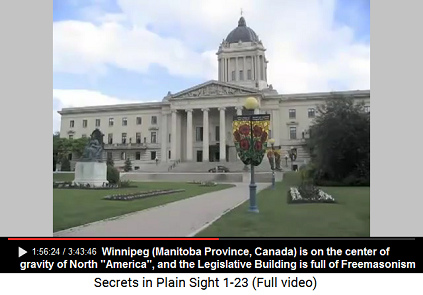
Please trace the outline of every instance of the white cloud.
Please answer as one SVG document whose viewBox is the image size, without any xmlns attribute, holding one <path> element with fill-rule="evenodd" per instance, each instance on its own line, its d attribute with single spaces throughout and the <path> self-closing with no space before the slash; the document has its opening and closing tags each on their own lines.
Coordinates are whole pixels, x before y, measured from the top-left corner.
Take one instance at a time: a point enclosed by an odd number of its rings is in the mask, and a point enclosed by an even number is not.
<svg viewBox="0 0 423 295">
<path fill-rule="evenodd" d="M 110 105 L 128 103 L 135 103 L 136 101 L 125 100 L 120 98 L 105 95 L 100 92 L 82 89 L 53 89 L 53 132 L 60 130 L 60 114 L 56 113 L 63 108 L 80 107 L 103 105 Z"/>
<path fill-rule="evenodd" d="M 158 0 L 154 1 L 140 0 L 117 0 L 123 13 L 117 14 L 102 13 L 98 8 L 94 10 L 92 23 L 85 21 L 66 21 L 53 23 L 54 71 L 102 76 L 107 74 L 107 66 L 111 65 L 136 72 L 147 73 L 151 64 L 158 64 L 166 68 L 172 75 L 186 77 L 200 77 L 205 80 L 217 78 L 217 59 L 215 54 L 219 44 L 237 24 L 241 6 L 248 25 L 255 30 L 267 49 L 268 69 L 268 82 L 283 93 L 318 91 L 329 91 L 331 81 L 339 81 L 348 88 L 357 89 L 370 89 L 370 46 L 355 42 L 353 28 L 337 26 L 334 22 L 335 0 L 308 0 L 305 5 L 303 1 L 279 0 L 262 1 L 244 0 L 228 1 L 224 0 L 206 1 L 191 0 L 179 1 Z M 155 31 L 161 32 L 160 36 L 146 29 L 147 25 Z M 202 48 L 203 52 L 197 52 L 196 48 Z"/>
</svg>

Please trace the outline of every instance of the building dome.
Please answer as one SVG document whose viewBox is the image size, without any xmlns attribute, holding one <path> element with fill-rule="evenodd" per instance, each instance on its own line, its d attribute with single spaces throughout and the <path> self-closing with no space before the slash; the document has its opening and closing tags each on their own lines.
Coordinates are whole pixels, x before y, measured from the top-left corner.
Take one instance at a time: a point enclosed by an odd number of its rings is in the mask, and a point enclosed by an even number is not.
<svg viewBox="0 0 423 295">
<path fill-rule="evenodd" d="M 246 26 L 246 22 L 244 18 L 245 17 L 241 17 L 238 22 L 238 27 L 237 27 L 229 33 L 226 39 L 226 42 L 231 43 L 238 43 L 239 41 L 246 42 L 259 42 L 259 40 L 257 34 L 250 28 Z"/>
</svg>

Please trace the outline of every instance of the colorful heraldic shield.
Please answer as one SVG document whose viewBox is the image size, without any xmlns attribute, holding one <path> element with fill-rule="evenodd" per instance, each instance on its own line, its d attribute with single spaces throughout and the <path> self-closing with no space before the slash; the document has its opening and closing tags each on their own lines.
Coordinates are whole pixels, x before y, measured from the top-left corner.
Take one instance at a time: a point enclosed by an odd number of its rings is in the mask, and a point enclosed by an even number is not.
<svg viewBox="0 0 423 295">
<path fill-rule="evenodd" d="M 244 164 L 248 165 L 252 164 L 256 166 L 260 165 L 267 150 L 267 144 L 270 122 L 270 115 L 252 115 L 250 116 L 235 116 L 233 123 L 233 133 L 235 146 L 239 157 Z"/>
</svg>

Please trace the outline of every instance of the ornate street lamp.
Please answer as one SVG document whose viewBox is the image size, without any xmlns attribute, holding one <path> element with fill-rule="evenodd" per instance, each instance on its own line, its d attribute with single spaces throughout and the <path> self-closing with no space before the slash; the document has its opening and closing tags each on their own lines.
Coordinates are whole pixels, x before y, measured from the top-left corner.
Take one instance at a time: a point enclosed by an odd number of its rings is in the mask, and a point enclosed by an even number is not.
<svg viewBox="0 0 423 295">
<path fill-rule="evenodd" d="M 249 97 L 245 100 L 244 107 L 252 113 L 248 115 L 238 115 L 234 117 L 233 128 L 234 141 L 240 160 L 246 165 L 250 166 L 251 181 L 249 186 L 250 196 L 250 204 L 249 211 L 258 213 L 259 212 L 256 200 L 256 190 L 257 186 L 255 182 L 255 174 L 254 167 L 260 165 L 267 149 L 267 141 L 270 123 L 270 115 L 266 114 L 254 114 L 254 110 L 259 108 L 259 103 L 257 99 L 253 97 Z"/>
<path fill-rule="evenodd" d="M 256 200 L 256 190 L 257 186 L 255 183 L 254 166 L 252 162 L 250 172 L 251 172 L 250 185 L 249 184 L 250 190 L 250 206 L 249 211 L 258 213 L 259 211 Z M 259 105 L 258 100 L 254 97 L 248 97 L 244 103 L 244 107 L 248 110 L 252 111 L 252 112 L 259 107 Z M 250 126 L 250 130 L 252 136 L 253 133 L 252 119 L 252 115 L 251 114 L 249 120 Z M 251 135 L 250 140 L 250 146 L 254 146 L 253 138 Z"/>
<path fill-rule="evenodd" d="M 272 170 L 272 190 L 275 190 L 275 159 L 275 152 L 274 147 L 275 139 L 273 138 L 271 139 L 269 139 L 268 142 L 271 146 L 272 150 L 272 162 L 274 163 L 272 166 L 271 164 Z"/>
</svg>

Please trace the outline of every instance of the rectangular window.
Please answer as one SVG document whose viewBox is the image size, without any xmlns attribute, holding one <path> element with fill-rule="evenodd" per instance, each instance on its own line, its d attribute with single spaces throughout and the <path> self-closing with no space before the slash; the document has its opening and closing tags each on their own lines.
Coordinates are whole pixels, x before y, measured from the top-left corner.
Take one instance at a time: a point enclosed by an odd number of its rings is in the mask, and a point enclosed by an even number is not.
<svg viewBox="0 0 423 295">
<path fill-rule="evenodd" d="M 114 134 L 110 133 L 108 135 L 108 144 L 113 144 L 113 135 Z"/>
<path fill-rule="evenodd" d="M 289 109 L 289 119 L 295 119 L 296 117 L 296 110 L 294 109 Z"/>
<path fill-rule="evenodd" d="M 74 126 L 74 120 L 71 120 L 70 123 L 70 128 L 73 128 Z"/>
<path fill-rule="evenodd" d="M 122 126 L 127 126 L 127 118 L 125 117 L 123 118 L 122 119 Z"/>
<path fill-rule="evenodd" d="M 151 160 L 155 160 L 156 158 L 156 151 L 151 151 Z"/>
<path fill-rule="evenodd" d="M 136 119 L 136 123 L 137 125 L 141 125 L 142 123 L 142 118 L 141 117 L 137 117 Z"/>
<path fill-rule="evenodd" d="M 151 123 L 152 125 L 156 125 L 157 123 L 157 116 L 152 116 L 151 119 Z"/>
<path fill-rule="evenodd" d="M 113 152 L 107 152 L 107 159 L 112 159 L 113 158 L 112 153 Z"/>
<path fill-rule="evenodd" d="M 69 135 L 69 139 L 73 139 L 73 135 Z"/>
<path fill-rule="evenodd" d="M 232 71 L 232 81 L 235 81 L 236 79 L 236 75 L 235 71 Z"/>
<path fill-rule="evenodd" d="M 126 160 L 126 154 L 127 153 L 123 152 L 121 154 L 121 160 Z"/>
<path fill-rule="evenodd" d="M 239 73 L 239 77 L 240 81 L 244 80 L 244 74 L 243 70 L 240 70 Z"/>
<path fill-rule="evenodd" d="M 96 119 L 95 124 L 96 127 L 100 127 L 100 119 Z"/>
<path fill-rule="evenodd" d="M 122 144 L 126 144 L 127 138 L 127 133 L 122 133 Z"/>
<path fill-rule="evenodd" d="M 140 152 L 136 152 L 135 160 L 136 158 L 136 160 L 140 160 L 141 158 L 141 153 Z"/>
<path fill-rule="evenodd" d="M 87 127 L 87 120 L 83 120 L 83 125 L 82 123 L 84 129 L 85 128 Z"/>
<path fill-rule="evenodd" d="M 247 70 L 247 78 L 248 80 L 252 80 L 251 69 Z"/>
<path fill-rule="evenodd" d="M 168 159 L 171 159 L 171 151 L 169 149 L 168 155 Z"/>
<path fill-rule="evenodd" d="M 144 137 L 144 143 L 146 143 L 146 137 Z"/>
<path fill-rule="evenodd" d="M 157 133 L 155 132 L 151 132 L 151 143 L 157 143 Z"/>
<path fill-rule="evenodd" d="M 365 106 L 364 109 L 365 112 L 368 113 L 370 112 L 370 106 Z"/>
<path fill-rule="evenodd" d="M 109 118 L 109 126 L 113 126 L 114 124 L 114 118 Z"/>
<path fill-rule="evenodd" d="M 171 134 L 169 134 L 168 141 L 170 144 L 171 140 Z"/>
<path fill-rule="evenodd" d="M 215 129 L 216 131 L 216 141 L 219 141 L 220 139 L 220 127 L 218 126 L 217 125 Z"/>
<path fill-rule="evenodd" d="M 196 127 L 196 141 L 201 142 L 203 141 L 203 127 Z"/>
<path fill-rule="evenodd" d="M 290 139 L 297 139 L 297 134 L 296 127 L 290 127 Z"/>
<path fill-rule="evenodd" d="M 314 118 L 315 116 L 315 109 L 313 108 L 309 108 L 308 111 L 308 118 Z"/>
<path fill-rule="evenodd" d="M 139 144 L 141 143 L 141 133 L 136 133 L 136 143 Z"/>
<path fill-rule="evenodd" d="M 82 138 L 86 138 L 87 137 L 86 134 L 82 134 Z"/>
</svg>

